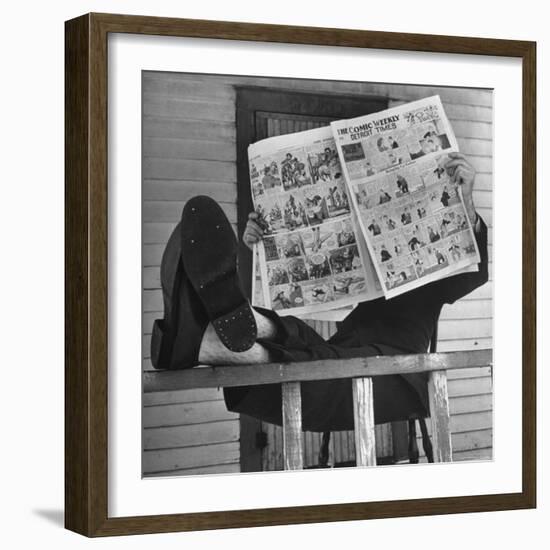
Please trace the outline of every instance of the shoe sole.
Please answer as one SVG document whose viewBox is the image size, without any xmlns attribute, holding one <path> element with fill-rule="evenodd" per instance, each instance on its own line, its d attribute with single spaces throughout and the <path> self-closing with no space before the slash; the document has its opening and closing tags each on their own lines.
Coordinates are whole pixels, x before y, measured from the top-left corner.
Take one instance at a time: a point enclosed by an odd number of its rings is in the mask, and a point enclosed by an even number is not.
<svg viewBox="0 0 550 550">
<path fill-rule="evenodd" d="M 237 260 L 238 246 L 233 230 L 220 206 L 211 197 L 197 196 L 187 202 L 182 214 L 181 229 L 181 239 L 182 256 L 185 271 L 195 291 L 199 297 L 218 336 L 224 345 L 231 351 L 240 352 L 248 350 L 256 342 L 257 328 L 251 307 L 241 288 L 237 271 Z"/>
<path fill-rule="evenodd" d="M 151 340 L 151 362 L 156 369 L 166 369 L 170 370 L 190 368 L 198 364 L 198 356 L 203 333 L 208 322 L 205 312 L 199 311 L 199 306 L 192 312 L 194 324 L 181 319 L 181 312 L 187 310 L 191 307 L 187 279 L 184 269 L 182 260 L 180 223 L 178 224 L 169 239 L 166 246 L 161 263 L 161 284 L 163 291 L 164 319 L 155 319 L 153 326 Z"/>
<path fill-rule="evenodd" d="M 152 328 L 151 345 L 151 362 L 156 369 L 167 369 L 171 366 L 175 337 L 177 330 L 177 317 L 178 303 L 172 304 L 173 298 L 179 296 L 181 262 L 181 243 L 179 223 L 171 235 L 164 250 L 160 272 L 163 295 L 164 318 L 155 320 Z"/>
</svg>

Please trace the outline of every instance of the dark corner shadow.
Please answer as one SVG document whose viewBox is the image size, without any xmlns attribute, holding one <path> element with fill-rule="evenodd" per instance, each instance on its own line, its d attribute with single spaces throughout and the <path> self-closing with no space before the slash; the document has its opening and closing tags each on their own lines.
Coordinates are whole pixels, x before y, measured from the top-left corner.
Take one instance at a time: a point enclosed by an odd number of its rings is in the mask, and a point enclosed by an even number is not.
<svg viewBox="0 0 550 550">
<path fill-rule="evenodd" d="M 36 509 L 32 511 L 35 515 L 42 518 L 60 527 L 64 527 L 64 511 L 61 509 Z"/>
</svg>

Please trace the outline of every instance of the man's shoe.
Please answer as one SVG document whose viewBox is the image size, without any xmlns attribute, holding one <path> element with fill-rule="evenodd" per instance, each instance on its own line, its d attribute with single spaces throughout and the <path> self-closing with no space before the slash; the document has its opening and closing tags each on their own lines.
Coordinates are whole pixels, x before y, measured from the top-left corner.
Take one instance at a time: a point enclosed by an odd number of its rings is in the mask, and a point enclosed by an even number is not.
<svg viewBox="0 0 550 550">
<path fill-rule="evenodd" d="M 230 350 L 236 352 L 246 351 L 255 343 L 257 335 L 257 327 L 250 304 L 242 290 L 237 271 L 237 260 L 238 244 L 230 224 L 220 206 L 212 199 L 206 196 L 197 196 L 187 202 L 182 213 L 181 228 L 181 245 L 184 270 L 207 313 L 209 319 L 222 343 Z"/>
<path fill-rule="evenodd" d="M 193 367 L 198 363 L 199 351 L 203 335 L 209 321 L 206 311 L 195 293 L 185 272 L 181 256 L 181 224 L 178 224 L 169 239 L 162 257 L 160 272 L 164 306 L 164 318 L 155 320 L 153 327 L 151 342 L 151 360 L 154 367 L 158 369 L 181 369 Z"/>
</svg>

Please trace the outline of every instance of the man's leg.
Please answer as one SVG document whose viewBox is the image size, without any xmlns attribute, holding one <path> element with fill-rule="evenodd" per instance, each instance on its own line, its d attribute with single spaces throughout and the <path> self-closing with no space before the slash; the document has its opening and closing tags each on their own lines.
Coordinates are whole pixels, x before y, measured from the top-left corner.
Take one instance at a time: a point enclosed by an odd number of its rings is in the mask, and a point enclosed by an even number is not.
<svg viewBox="0 0 550 550">
<path fill-rule="evenodd" d="M 269 351 L 263 346 L 257 342 L 249 349 L 243 352 L 232 352 L 221 342 L 213 326 L 209 324 L 204 334 L 199 351 L 199 362 L 210 365 L 230 365 L 253 364 L 268 363 L 271 359 Z M 257 339 L 270 340 L 276 339 L 277 329 L 275 323 L 270 319 L 252 309 L 257 327 Z"/>
</svg>

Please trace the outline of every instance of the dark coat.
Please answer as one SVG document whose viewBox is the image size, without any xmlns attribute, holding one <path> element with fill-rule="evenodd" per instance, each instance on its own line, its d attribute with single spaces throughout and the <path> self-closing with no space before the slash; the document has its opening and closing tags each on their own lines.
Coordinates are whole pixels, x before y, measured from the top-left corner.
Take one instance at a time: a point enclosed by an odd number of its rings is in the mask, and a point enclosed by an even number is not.
<svg viewBox="0 0 550 550">
<path fill-rule="evenodd" d="M 478 271 L 458 274 L 429 284 L 388 300 L 383 298 L 359 304 L 340 325 L 335 335 L 327 342 L 301 320 L 293 317 L 278 317 L 276 313 L 265 309 L 260 311 L 275 322 L 278 328 L 277 341 L 261 341 L 269 349 L 275 361 L 289 362 L 322 359 L 427 352 L 433 334 L 443 305 L 454 302 L 488 281 L 487 227 L 482 220 L 476 238 L 481 257 Z M 353 429 L 353 406 L 350 380 L 307 381 L 301 384 L 303 429 L 310 431 L 345 430 Z M 420 374 L 383 376 L 373 377 L 375 423 L 381 423 L 407 419 L 412 416 L 428 417 L 427 375 Z M 250 387 L 224 388 L 224 396 L 229 411 L 241 412 L 268 422 L 281 425 L 281 390 L 278 384 Z"/>
</svg>

